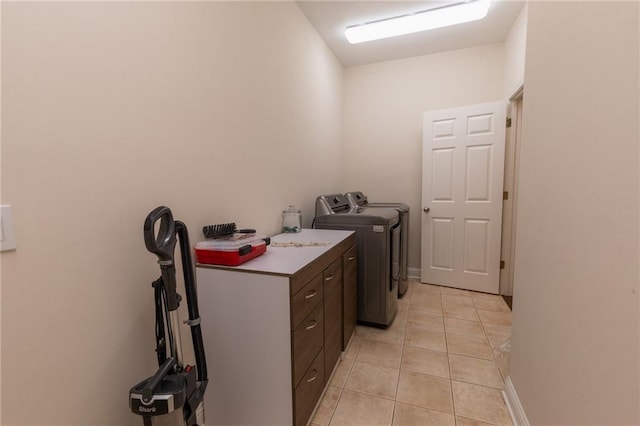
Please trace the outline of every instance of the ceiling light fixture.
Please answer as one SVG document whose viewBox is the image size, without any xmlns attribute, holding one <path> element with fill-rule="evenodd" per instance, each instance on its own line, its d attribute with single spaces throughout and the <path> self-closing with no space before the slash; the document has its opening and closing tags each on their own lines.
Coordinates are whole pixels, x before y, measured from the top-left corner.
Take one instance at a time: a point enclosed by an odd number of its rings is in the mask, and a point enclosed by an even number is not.
<svg viewBox="0 0 640 426">
<path fill-rule="evenodd" d="M 385 38 L 408 34 L 482 19 L 487 15 L 491 0 L 471 0 L 401 16 L 386 19 L 346 28 L 345 35 L 349 42 L 353 44 Z"/>
</svg>

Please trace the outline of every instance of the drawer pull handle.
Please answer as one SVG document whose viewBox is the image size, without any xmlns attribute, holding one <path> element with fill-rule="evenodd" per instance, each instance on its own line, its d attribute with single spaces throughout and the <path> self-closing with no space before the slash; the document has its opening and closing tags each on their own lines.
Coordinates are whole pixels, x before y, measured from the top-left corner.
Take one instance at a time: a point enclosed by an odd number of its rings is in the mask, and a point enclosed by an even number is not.
<svg viewBox="0 0 640 426">
<path fill-rule="evenodd" d="M 329 281 L 333 279 L 334 277 L 334 275 L 332 274 L 330 275 L 326 277 L 325 276 L 325 281 Z"/>
<path fill-rule="evenodd" d="M 312 290 L 312 292 L 306 295 L 305 298 L 305 299 L 309 299 L 314 297 L 317 293 L 316 290 Z"/>
<path fill-rule="evenodd" d="M 308 379 L 307 378 L 307 383 L 309 383 L 313 381 L 317 378 L 318 374 L 318 372 L 315 368 L 313 371 L 314 372 L 314 376 Z"/>
<path fill-rule="evenodd" d="M 317 325 L 318 324 L 316 320 L 312 320 L 311 324 L 305 327 L 307 331 L 308 330 L 315 328 Z"/>
<path fill-rule="evenodd" d="M 350 261 L 353 261 L 355 258 L 355 256 L 352 256 L 348 257 L 349 262 Z"/>
</svg>

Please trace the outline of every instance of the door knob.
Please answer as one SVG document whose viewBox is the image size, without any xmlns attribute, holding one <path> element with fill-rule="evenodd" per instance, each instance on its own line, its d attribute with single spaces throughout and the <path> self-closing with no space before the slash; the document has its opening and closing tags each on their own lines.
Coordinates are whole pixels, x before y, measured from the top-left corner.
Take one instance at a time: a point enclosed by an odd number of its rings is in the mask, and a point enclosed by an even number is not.
<svg viewBox="0 0 640 426">
<path fill-rule="evenodd" d="M 430 212 L 430 208 L 428 207 L 424 207 L 423 209 L 424 213 L 428 213 Z"/>
</svg>

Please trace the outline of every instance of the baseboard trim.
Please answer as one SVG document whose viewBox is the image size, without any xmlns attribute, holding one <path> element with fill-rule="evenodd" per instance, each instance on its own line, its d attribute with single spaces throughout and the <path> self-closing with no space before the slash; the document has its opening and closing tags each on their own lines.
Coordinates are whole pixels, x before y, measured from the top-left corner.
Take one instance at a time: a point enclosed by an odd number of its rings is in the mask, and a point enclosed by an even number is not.
<svg viewBox="0 0 640 426">
<path fill-rule="evenodd" d="M 524 410 L 517 395 L 516 391 L 509 376 L 505 377 L 505 388 L 502 392 L 503 398 L 506 404 L 513 423 L 516 426 L 531 426 L 527 418 Z"/>
<path fill-rule="evenodd" d="M 420 279 L 421 275 L 421 269 L 419 268 L 407 268 L 407 274 L 408 278 L 413 279 Z"/>
</svg>

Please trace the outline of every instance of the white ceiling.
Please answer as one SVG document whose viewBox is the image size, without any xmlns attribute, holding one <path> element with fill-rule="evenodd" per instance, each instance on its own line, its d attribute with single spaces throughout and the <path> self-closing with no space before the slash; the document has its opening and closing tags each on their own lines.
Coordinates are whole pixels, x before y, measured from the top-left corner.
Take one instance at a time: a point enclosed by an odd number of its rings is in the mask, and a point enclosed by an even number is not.
<svg viewBox="0 0 640 426">
<path fill-rule="evenodd" d="M 518 1 L 492 0 L 488 15 L 482 20 L 383 40 L 374 41 L 353 45 L 349 44 L 344 36 L 344 29 L 350 26 L 425 10 L 451 3 L 458 3 L 462 0 L 420 1 L 383 1 L 361 0 L 339 1 L 330 0 L 316 1 L 296 1 L 302 11 L 345 67 L 422 55 L 500 42 L 504 41 L 524 2 Z"/>
</svg>

